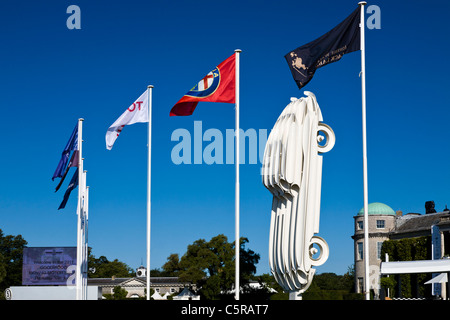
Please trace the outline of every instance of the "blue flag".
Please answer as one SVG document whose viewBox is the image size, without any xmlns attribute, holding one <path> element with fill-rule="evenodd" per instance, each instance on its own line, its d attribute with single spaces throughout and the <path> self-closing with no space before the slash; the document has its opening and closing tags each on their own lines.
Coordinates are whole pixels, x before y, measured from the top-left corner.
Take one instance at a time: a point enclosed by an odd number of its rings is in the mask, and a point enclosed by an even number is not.
<svg viewBox="0 0 450 320">
<path fill-rule="evenodd" d="M 65 208 L 65 206 L 69 198 L 71 191 L 77 187 L 78 185 L 78 171 L 79 169 L 77 168 L 70 182 L 64 195 L 63 201 L 61 203 L 58 209 L 58 210 L 61 209 Z"/>
<path fill-rule="evenodd" d="M 69 140 L 66 145 L 62 153 L 62 156 L 60 161 L 53 175 L 52 180 L 52 181 L 56 178 L 61 178 L 65 170 L 70 156 L 70 152 L 73 150 L 77 150 L 78 148 L 78 124 L 77 124 L 74 129 L 71 135 Z"/>
<path fill-rule="evenodd" d="M 76 150 L 72 153 L 72 156 L 63 175 L 62 175 L 61 179 L 59 183 L 55 189 L 55 192 L 57 192 L 61 186 L 65 179 L 71 167 L 78 167 L 79 157 L 79 152 L 80 151 Z"/>
<path fill-rule="evenodd" d="M 330 31 L 319 38 L 296 49 L 285 55 L 285 58 L 288 64 L 294 79 L 300 89 L 306 85 L 312 78 L 317 69 L 333 62 L 340 60 L 344 54 L 360 50 L 360 19 L 361 9 L 359 5 L 354 12 L 338 25 Z"/>
</svg>

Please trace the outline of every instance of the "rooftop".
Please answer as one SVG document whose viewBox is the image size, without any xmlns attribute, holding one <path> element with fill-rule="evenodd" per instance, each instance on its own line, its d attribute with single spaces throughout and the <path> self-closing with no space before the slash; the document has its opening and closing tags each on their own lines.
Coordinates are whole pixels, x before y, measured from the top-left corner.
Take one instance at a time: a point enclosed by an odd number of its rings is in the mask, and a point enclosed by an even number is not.
<svg viewBox="0 0 450 320">
<path fill-rule="evenodd" d="M 414 232 L 423 230 L 430 231 L 431 226 L 441 224 L 447 224 L 446 218 L 450 217 L 450 214 L 447 212 L 441 212 L 437 213 L 432 213 L 421 215 L 414 214 L 413 216 L 408 214 L 398 218 L 396 222 L 396 227 L 393 231 L 394 234 L 403 233 Z"/>
<path fill-rule="evenodd" d="M 385 204 L 378 202 L 373 202 L 375 203 L 370 203 L 368 206 L 368 214 L 371 215 L 391 215 L 395 216 L 396 215 L 393 209 Z M 359 210 L 359 211 L 357 215 L 364 215 L 364 207 Z"/>
</svg>

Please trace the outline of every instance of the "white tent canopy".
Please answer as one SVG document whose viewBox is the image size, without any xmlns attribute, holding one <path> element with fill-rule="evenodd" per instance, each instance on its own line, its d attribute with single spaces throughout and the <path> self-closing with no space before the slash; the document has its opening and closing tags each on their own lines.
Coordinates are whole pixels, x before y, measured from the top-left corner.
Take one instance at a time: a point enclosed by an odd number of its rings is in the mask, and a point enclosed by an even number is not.
<svg viewBox="0 0 450 320">
<path fill-rule="evenodd" d="M 178 295 L 173 297 L 173 300 L 200 300 L 200 296 L 193 293 L 187 288 L 184 288 L 182 292 Z"/>
<path fill-rule="evenodd" d="M 419 273 L 435 273 L 450 272 L 450 259 L 442 259 L 438 260 L 429 260 L 407 261 L 383 262 L 382 261 L 380 273 L 383 274 L 396 274 Z"/>
<path fill-rule="evenodd" d="M 443 283 L 444 283 L 448 281 L 447 273 L 442 273 L 437 276 L 426 282 L 424 283 L 426 284 Z"/>
</svg>

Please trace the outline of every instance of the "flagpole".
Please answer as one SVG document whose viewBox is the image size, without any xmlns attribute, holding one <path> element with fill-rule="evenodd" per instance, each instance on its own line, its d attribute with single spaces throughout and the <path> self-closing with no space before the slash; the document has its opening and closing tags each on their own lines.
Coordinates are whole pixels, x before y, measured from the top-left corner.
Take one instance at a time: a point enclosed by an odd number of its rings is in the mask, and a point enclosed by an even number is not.
<svg viewBox="0 0 450 320">
<path fill-rule="evenodd" d="M 78 122 L 78 148 L 79 152 L 78 167 L 78 194 L 77 217 L 77 253 L 76 276 L 76 299 L 81 301 L 82 297 L 82 280 L 81 267 L 83 258 L 82 251 L 82 246 L 81 221 L 82 215 L 81 213 L 82 207 L 81 203 L 83 194 L 83 169 L 82 146 L 82 126 L 84 119 L 79 117 Z"/>
<path fill-rule="evenodd" d="M 81 294 L 81 300 L 87 300 L 87 253 L 86 249 L 87 239 L 87 188 L 86 184 L 87 178 L 87 172 L 85 169 L 83 172 L 83 185 L 79 185 L 79 188 L 82 188 L 81 209 L 80 208 L 81 218 L 81 238 L 80 242 L 81 248 L 80 250 L 82 259 L 81 262 L 81 279 L 82 283 L 81 288 L 82 293 Z"/>
<path fill-rule="evenodd" d="M 366 3 L 368 2 L 362 1 L 357 4 L 361 6 L 360 27 L 360 37 L 361 59 L 361 75 L 362 97 L 362 118 L 363 140 L 363 172 L 364 194 L 364 251 L 365 273 L 365 294 L 366 300 L 370 300 L 369 265 L 369 246 L 368 231 L 369 227 L 368 220 L 368 185 L 367 162 L 367 148 L 366 125 L 366 92 L 365 69 L 365 24 L 364 11 Z"/>
<path fill-rule="evenodd" d="M 236 83 L 235 88 L 235 119 L 236 141 L 236 158 L 235 162 L 236 174 L 235 197 L 235 264 L 235 299 L 239 301 L 240 289 L 240 228 L 239 224 L 240 218 L 240 185 L 239 181 L 240 141 L 240 135 L 239 112 L 239 84 L 240 54 L 243 50 L 237 49 L 235 51 L 236 55 L 235 66 L 235 79 Z"/>
<path fill-rule="evenodd" d="M 84 278 L 84 299 L 87 300 L 87 291 L 88 269 L 88 228 L 89 212 L 88 214 L 89 206 L 89 186 L 85 186 L 85 195 L 84 206 L 85 210 L 84 211 L 84 242 L 83 246 L 84 254 L 84 266 L 83 270 Z M 85 184 L 87 180 L 86 175 L 87 171 L 85 171 Z"/>
<path fill-rule="evenodd" d="M 150 300 L 150 242 L 151 220 L 151 146 L 152 108 L 152 92 L 153 86 L 149 84 L 148 89 L 148 114 L 149 112 L 148 119 L 149 117 L 148 126 L 148 162 L 147 167 L 148 171 L 147 180 L 147 272 L 146 276 L 147 284 L 147 300 Z"/>
</svg>

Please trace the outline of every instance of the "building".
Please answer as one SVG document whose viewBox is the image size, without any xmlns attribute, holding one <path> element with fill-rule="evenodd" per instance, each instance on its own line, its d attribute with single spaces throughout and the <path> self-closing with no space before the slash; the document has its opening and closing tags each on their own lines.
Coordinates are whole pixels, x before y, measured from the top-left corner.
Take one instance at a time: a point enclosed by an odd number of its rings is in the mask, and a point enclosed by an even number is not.
<svg viewBox="0 0 450 320">
<path fill-rule="evenodd" d="M 394 212 L 394 210 L 385 204 L 377 202 L 368 205 L 368 230 L 369 252 L 369 282 L 370 288 L 376 296 L 380 294 L 380 287 L 379 283 L 380 275 L 380 266 L 382 261 L 381 252 L 381 247 L 383 242 L 390 239 L 395 240 L 407 238 L 412 238 L 424 236 L 428 236 L 433 238 L 433 249 L 434 255 L 431 259 L 439 259 L 450 254 L 450 210 L 446 208 L 441 212 L 434 211 L 434 202 L 428 201 L 425 206 L 426 210 L 425 214 L 415 213 L 409 213 L 404 215 L 401 211 Z M 364 234 L 364 207 L 354 217 L 354 234 L 352 238 L 354 242 L 355 289 L 357 293 L 364 293 L 365 279 Z"/>
<path fill-rule="evenodd" d="M 102 291 L 102 295 L 114 293 L 114 288 L 118 286 L 127 291 L 127 298 L 144 298 L 147 284 L 146 269 L 142 266 L 136 270 L 136 277 L 126 278 L 118 278 L 114 277 L 110 278 L 88 278 L 88 286 L 96 286 L 100 287 Z M 176 293 L 182 292 L 184 288 L 193 286 L 188 282 L 180 282 L 178 277 L 150 277 L 150 288 L 155 290 L 155 297 L 151 296 L 156 300 L 161 299 L 167 299 L 167 296 Z M 195 290 L 195 285 L 193 289 Z"/>
<path fill-rule="evenodd" d="M 382 203 L 376 202 L 368 205 L 368 220 L 369 226 L 368 230 L 369 238 L 369 279 L 371 287 L 376 287 L 376 283 L 372 283 L 378 281 L 381 258 L 381 246 L 384 241 L 389 239 L 389 233 L 395 229 L 396 214 L 393 209 Z M 365 277 L 364 242 L 364 208 L 362 208 L 354 218 L 354 234 L 352 237 L 354 241 L 354 251 L 355 283 L 355 288 L 357 293 L 364 293 Z"/>
</svg>

